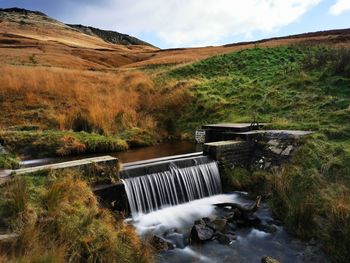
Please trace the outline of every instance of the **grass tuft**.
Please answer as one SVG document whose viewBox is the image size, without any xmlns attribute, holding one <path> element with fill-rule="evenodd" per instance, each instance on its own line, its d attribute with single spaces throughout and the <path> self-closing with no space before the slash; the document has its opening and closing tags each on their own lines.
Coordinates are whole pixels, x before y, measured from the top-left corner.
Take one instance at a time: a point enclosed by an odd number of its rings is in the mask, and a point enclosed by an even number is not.
<svg viewBox="0 0 350 263">
<path fill-rule="evenodd" d="M 97 200 L 87 183 L 80 179 L 80 175 L 69 171 L 65 171 L 58 175 L 46 177 L 40 184 L 35 183 L 27 177 L 17 178 L 7 183 L 1 192 L 0 213 L 5 222 L 10 226 L 12 231 L 19 234 L 19 238 L 10 244 L 0 243 L 0 255 L 10 261 L 17 262 L 153 262 L 150 251 L 137 236 L 133 228 L 124 224 L 122 218 L 105 209 L 100 208 Z"/>
</svg>

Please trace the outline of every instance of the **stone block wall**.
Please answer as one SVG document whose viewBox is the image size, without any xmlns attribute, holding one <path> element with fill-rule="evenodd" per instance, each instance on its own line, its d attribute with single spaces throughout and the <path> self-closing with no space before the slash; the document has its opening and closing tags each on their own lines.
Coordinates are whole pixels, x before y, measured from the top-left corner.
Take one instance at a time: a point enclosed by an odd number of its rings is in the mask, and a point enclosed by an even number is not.
<svg viewBox="0 0 350 263">
<path fill-rule="evenodd" d="M 208 143 L 204 144 L 203 149 L 204 155 L 208 155 L 215 160 L 219 162 L 219 165 L 225 167 L 230 168 L 236 166 L 243 166 L 247 167 L 250 165 L 254 150 L 255 143 L 251 141 L 221 141 L 217 142 Z"/>
</svg>

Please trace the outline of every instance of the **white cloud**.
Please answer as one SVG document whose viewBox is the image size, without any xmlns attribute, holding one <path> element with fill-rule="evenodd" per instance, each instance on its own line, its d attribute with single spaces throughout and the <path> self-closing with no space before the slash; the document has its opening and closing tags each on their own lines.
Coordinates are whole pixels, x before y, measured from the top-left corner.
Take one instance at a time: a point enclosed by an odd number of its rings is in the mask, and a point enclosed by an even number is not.
<svg viewBox="0 0 350 263">
<path fill-rule="evenodd" d="M 248 37 L 255 32 L 265 33 L 277 31 L 281 28 L 294 22 L 312 7 L 318 4 L 322 0 L 244 0 L 240 1 L 232 0 L 130 0 L 126 1 L 122 0 L 109 0 L 109 4 L 97 7 L 86 7 L 83 15 L 76 14 L 75 18 L 82 23 L 95 25 L 104 28 L 108 28 L 132 34 L 138 34 L 153 33 L 169 46 L 182 46 L 211 45 L 219 43 L 226 38 L 244 34 Z M 110 27 L 115 24 L 115 28 Z"/>
<path fill-rule="evenodd" d="M 339 15 L 346 11 L 350 11 L 350 0 L 337 0 L 336 3 L 331 6 L 329 11 L 330 13 L 331 14 L 335 16 Z"/>
</svg>

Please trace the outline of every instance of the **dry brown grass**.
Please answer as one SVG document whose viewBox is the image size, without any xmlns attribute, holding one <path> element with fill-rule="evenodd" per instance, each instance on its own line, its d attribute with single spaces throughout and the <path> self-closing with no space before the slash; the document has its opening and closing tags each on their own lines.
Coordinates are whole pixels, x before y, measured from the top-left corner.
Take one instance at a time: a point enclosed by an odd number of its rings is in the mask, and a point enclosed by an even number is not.
<svg viewBox="0 0 350 263">
<path fill-rule="evenodd" d="M 48 178 L 43 178 L 43 182 L 39 185 L 33 185 L 30 178 L 17 178 L 7 184 L 1 191 L 0 213 L 6 223 L 10 224 L 11 230 L 19 234 L 19 238 L 9 243 L 0 243 L 0 256 L 10 262 L 117 262 L 153 262 L 151 251 L 138 237 L 134 229 L 130 226 L 125 225 L 122 218 L 108 210 L 101 208 L 91 189 L 85 181 L 81 180 L 79 175 L 72 172 L 67 171 L 52 175 Z"/>
<path fill-rule="evenodd" d="M 0 63 L 13 65 L 46 66 L 59 67 L 73 69 L 113 70 L 118 67 L 145 59 L 153 55 L 147 53 L 150 51 L 148 47 L 140 46 L 130 46 L 126 47 L 121 45 L 113 45 L 105 43 L 108 47 L 101 47 L 97 49 L 80 46 L 71 46 L 58 41 L 53 41 L 31 38 L 26 35 L 20 35 L 14 30 L 3 33 L 0 27 Z M 63 34 L 57 33 L 56 37 Z M 74 38 L 74 35 L 70 37 Z"/>
<path fill-rule="evenodd" d="M 348 189 L 342 185 L 336 184 L 330 184 L 328 191 L 324 191 L 322 196 L 325 203 L 326 211 L 325 216 L 326 220 L 324 220 L 323 226 L 324 230 L 322 238 L 323 237 L 325 245 L 327 252 L 331 254 L 335 262 L 348 262 L 348 257 L 344 255 L 349 251 L 350 243 L 350 229 L 349 225 L 350 221 L 350 193 Z"/>
<path fill-rule="evenodd" d="M 132 69 L 161 65 L 189 63 L 215 55 L 237 51 L 258 46 L 263 47 L 272 47 L 282 45 L 288 45 L 305 40 L 350 45 L 346 33 L 341 39 L 336 35 L 328 36 L 327 34 L 315 37 L 273 39 L 258 43 L 244 43 L 226 46 L 168 50 L 159 50 L 143 46 L 128 46 L 107 44 L 99 39 L 67 29 L 61 22 L 50 20 L 39 20 L 34 23 L 22 25 L 14 20 L 3 22 L 0 31 L 0 105 L 2 112 L 0 119 L 0 129 L 15 125 L 27 125 L 38 124 L 42 128 L 85 130 L 107 133 L 117 133 L 136 128 L 146 131 L 155 131 L 159 123 L 166 127 L 165 136 L 171 126 L 167 124 L 168 116 L 181 114 L 182 109 L 191 99 L 186 87 L 177 87 L 176 83 L 167 83 L 155 85 L 150 74 Z"/>
<path fill-rule="evenodd" d="M 140 110 L 147 110 L 153 90 L 153 83 L 148 76 L 140 72 L 135 72 L 115 74 L 53 68 L 17 66 L 0 66 L 0 81 L 1 85 L 0 95 L 3 99 L 0 103 L 4 111 L 0 123 L 4 126 L 30 122 L 40 122 L 41 118 L 52 118 L 50 122 L 55 123 L 62 129 L 72 129 L 77 116 L 81 116 L 89 121 L 89 124 L 106 132 L 143 125 L 139 115 Z M 153 120 L 147 119 L 148 127 Z"/>
<path fill-rule="evenodd" d="M 124 68 L 153 66 L 158 65 L 175 64 L 190 63 L 196 61 L 202 60 L 211 56 L 229 53 L 257 47 L 265 48 L 269 48 L 281 46 L 285 46 L 307 42 L 308 43 L 312 43 L 316 45 L 320 45 L 325 44 L 340 47 L 350 47 L 350 41 L 347 33 L 330 36 L 326 33 L 323 35 L 313 37 L 307 36 L 296 38 L 290 37 L 286 38 L 266 40 L 260 43 L 241 43 L 224 46 L 213 46 L 197 48 L 191 48 L 175 49 L 155 51 L 151 52 L 155 55 L 152 56 L 133 63 L 123 65 Z"/>
<path fill-rule="evenodd" d="M 177 87 L 167 87 L 156 89 L 151 77 L 140 71 L 122 71 L 115 73 L 107 73 L 90 71 L 43 67 L 0 65 L 0 80 L 1 85 L 0 94 L 0 106 L 3 110 L 0 120 L 0 126 L 5 127 L 16 125 L 36 124 L 43 128 L 52 128 L 64 130 L 81 130 L 94 131 L 106 134 L 117 133 L 136 128 L 153 132 L 157 126 L 157 120 L 168 111 L 177 112 L 183 107 L 190 98 L 186 91 L 187 87 L 183 86 Z"/>
</svg>

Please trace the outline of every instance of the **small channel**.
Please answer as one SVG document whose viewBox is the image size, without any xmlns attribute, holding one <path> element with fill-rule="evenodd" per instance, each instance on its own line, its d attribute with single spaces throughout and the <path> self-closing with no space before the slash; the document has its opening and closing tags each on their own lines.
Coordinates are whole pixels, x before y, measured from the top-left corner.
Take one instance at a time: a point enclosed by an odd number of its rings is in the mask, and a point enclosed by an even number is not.
<svg viewBox="0 0 350 263">
<path fill-rule="evenodd" d="M 123 163 L 133 162 L 138 161 L 156 158 L 174 155 L 186 154 L 201 151 L 200 145 L 196 145 L 194 142 L 188 141 L 169 141 L 167 142 L 163 142 L 153 146 L 134 148 L 128 150 L 123 152 L 116 152 L 100 154 L 96 154 L 80 155 L 64 157 L 55 157 L 49 158 L 33 159 L 27 158 L 22 161 L 21 165 L 23 168 L 36 166 L 54 163 L 61 162 L 70 161 L 84 158 L 95 157 L 105 155 L 109 155 L 113 156 L 117 158 Z"/>
</svg>

